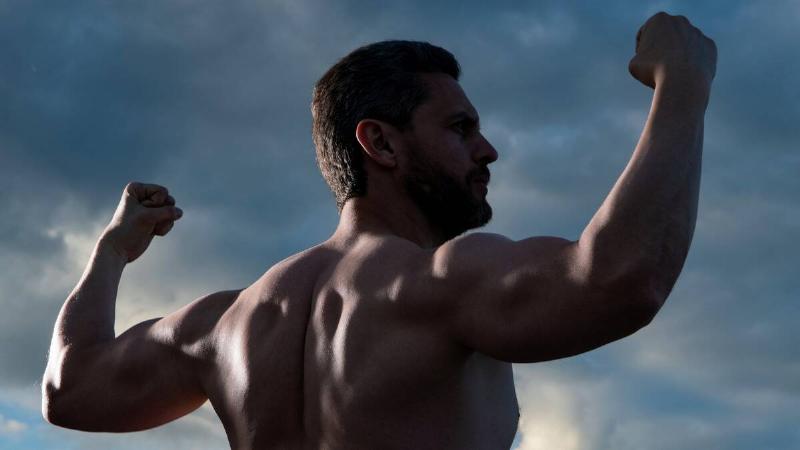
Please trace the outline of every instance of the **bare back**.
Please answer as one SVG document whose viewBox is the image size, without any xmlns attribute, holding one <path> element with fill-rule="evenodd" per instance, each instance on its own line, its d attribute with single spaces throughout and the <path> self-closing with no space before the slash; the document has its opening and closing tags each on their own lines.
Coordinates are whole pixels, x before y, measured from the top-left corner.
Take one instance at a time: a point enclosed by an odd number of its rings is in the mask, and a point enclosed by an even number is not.
<svg viewBox="0 0 800 450">
<path fill-rule="evenodd" d="M 425 298 L 425 286 L 413 286 L 414 280 L 404 276 L 423 250 L 408 241 L 393 237 L 365 235 L 343 250 L 324 243 L 279 263 L 252 285 L 240 293 L 222 317 L 215 332 L 216 359 L 204 381 L 208 396 L 224 425 L 233 448 L 315 448 L 324 449 L 353 448 L 508 449 L 513 439 L 519 415 L 510 363 L 495 360 L 456 343 L 441 330 L 443 309 L 435 298 Z"/>
<path fill-rule="evenodd" d="M 519 418 L 510 363 L 531 363 L 578 355 L 632 334 L 651 322 L 670 294 L 685 261 L 693 235 L 698 201 L 705 112 L 716 67 L 716 45 L 683 17 L 657 13 L 638 32 L 636 54 L 628 66 L 632 76 L 655 90 L 648 119 L 629 163 L 577 241 L 544 235 L 515 241 L 499 235 L 478 232 L 456 237 L 452 224 L 431 222 L 433 207 L 424 212 L 404 188 L 409 175 L 422 186 L 449 178 L 463 193 L 463 202 L 476 205 L 470 225 L 487 219 L 488 166 L 498 155 L 479 130 L 477 113 L 454 78 L 438 73 L 426 78 L 431 95 L 414 110 L 411 127 L 403 131 L 380 120 L 363 119 L 354 130 L 366 156 L 370 195 L 348 199 L 342 208 L 339 227 L 331 240 L 276 264 L 248 289 L 209 294 L 165 317 L 143 321 L 117 336 L 114 329 L 114 306 L 123 268 L 144 253 L 154 236 L 165 236 L 183 213 L 163 186 L 132 182 L 126 186 L 116 213 L 98 241 L 83 276 L 63 305 L 55 325 L 42 386 L 42 414 L 52 424 L 85 431 L 126 432 L 154 428 L 191 412 L 209 399 L 222 420 L 234 449 L 508 449 Z M 426 165 L 413 164 L 415 150 L 424 146 Z M 425 197 L 446 210 L 452 198 Z"/>
</svg>

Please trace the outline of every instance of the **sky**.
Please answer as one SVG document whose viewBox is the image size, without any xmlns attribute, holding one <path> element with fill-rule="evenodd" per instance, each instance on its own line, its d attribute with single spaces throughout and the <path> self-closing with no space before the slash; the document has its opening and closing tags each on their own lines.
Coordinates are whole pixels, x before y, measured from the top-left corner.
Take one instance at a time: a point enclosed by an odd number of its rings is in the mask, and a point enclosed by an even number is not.
<svg viewBox="0 0 800 450">
<path fill-rule="evenodd" d="M 800 248 L 800 132 L 800 3 L 793 1 L 474 2 L 465 0 L 392 2 L 232 1 L 53 2 L 0 0 L 0 449 L 227 449 L 223 427 L 208 404 L 188 416 L 153 430 L 123 435 L 69 431 L 46 424 L 40 414 L 40 382 L 57 311 L 81 275 L 96 239 L 111 218 L 125 183 L 134 180 L 166 185 L 185 213 L 167 237 L 155 239 L 148 252 L 124 271 L 117 303 L 117 332 L 148 318 L 163 316 L 207 293 L 248 286 L 275 262 L 328 238 L 338 221 L 334 200 L 316 166 L 310 133 L 312 84 L 337 60 L 360 45 L 391 38 L 425 40 L 451 50 L 463 66 L 462 86 L 481 116 L 483 132 L 499 152 L 488 196 L 495 217 L 483 230 L 519 239 L 543 234 L 576 240 L 629 160 L 649 110 L 652 91 L 632 78 L 627 68 L 639 26 L 657 10 L 686 16 L 718 45 L 719 61 L 706 117 L 702 183 L 694 241 L 682 273 L 665 306 L 650 325 L 631 336 L 586 354 L 550 362 L 513 366 L 522 416 L 514 447 L 521 450 L 646 449 L 800 449 L 800 278 L 797 271 Z"/>
</svg>

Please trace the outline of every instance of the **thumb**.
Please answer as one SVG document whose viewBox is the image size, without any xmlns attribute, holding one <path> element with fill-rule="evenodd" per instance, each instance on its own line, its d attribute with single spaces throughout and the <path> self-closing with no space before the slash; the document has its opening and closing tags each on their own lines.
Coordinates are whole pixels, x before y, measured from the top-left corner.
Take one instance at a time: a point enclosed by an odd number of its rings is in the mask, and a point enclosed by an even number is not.
<svg viewBox="0 0 800 450">
<path fill-rule="evenodd" d="M 153 234 L 159 236 L 164 236 L 171 230 L 174 225 L 174 221 L 166 221 L 160 223 L 156 225 L 154 229 Z"/>
<path fill-rule="evenodd" d="M 642 61 L 642 59 L 638 53 L 629 61 L 628 69 L 631 75 L 640 82 L 651 88 L 655 88 L 655 82 L 653 74 L 653 69 L 652 65 Z"/>
<path fill-rule="evenodd" d="M 183 213 L 181 209 L 177 207 L 170 205 L 156 208 L 147 208 L 147 212 L 149 217 L 152 222 L 158 223 L 166 221 L 173 221 L 179 219 Z"/>
</svg>

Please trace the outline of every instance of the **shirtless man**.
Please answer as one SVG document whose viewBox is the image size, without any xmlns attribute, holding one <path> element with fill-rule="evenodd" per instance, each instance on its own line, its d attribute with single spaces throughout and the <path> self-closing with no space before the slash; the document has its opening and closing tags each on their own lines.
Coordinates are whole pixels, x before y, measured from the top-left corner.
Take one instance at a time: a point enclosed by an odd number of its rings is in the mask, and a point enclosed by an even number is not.
<svg viewBox="0 0 800 450">
<path fill-rule="evenodd" d="M 340 206 L 340 223 L 329 240 L 279 262 L 247 288 L 204 296 L 170 315 L 141 323 L 114 337 L 115 294 L 124 267 L 143 253 L 155 235 L 164 236 L 182 215 L 164 186 L 134 183 L 127 185 L 114 217 L 97 242 L 83 277 L 66 301 L 57 320 L 43 383 L 43 415 L 53 424 L 78 430 L 124 432 L 152 428 L 184 416 L 209 400 L 222 421 L 233 449 L 508 449 L 515 434 L 519 416 L 510 363 L 531 363 L 580 354 L 631 334 L 650 322 L 666 299 L 682 268 L 694 230 L 700 178 L 704 115 L 715 70 L 716 46 L 683 17 L 659 13 L 643 24 L 629 68 L 635 78 L 655 89 L 651 112 L 629 164 L 577 241 L 553 237 L 533 237 L 517 241 L 487 233 L 461 234 L 490 220 L 491 209 L 485 199 L 489 177 L 487 166 L 499 157 L 478 129 L 478 115 L 457 82 L 459 67 L 448 51 L 423 43 L 387 41 L 356 50 L 330 69 L 317 84 L 312 107 L 318 162 Z"/>
</svg>

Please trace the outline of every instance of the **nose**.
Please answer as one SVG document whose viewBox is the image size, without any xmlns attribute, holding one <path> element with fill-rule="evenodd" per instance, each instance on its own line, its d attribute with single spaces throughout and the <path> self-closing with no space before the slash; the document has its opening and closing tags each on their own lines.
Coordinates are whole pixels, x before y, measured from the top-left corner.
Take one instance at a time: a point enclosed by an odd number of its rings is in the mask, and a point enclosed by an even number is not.
<svg viewBox="0 0 800 450">
<path fill-rule="evenodd" d="M 475 161 L 481 164 L 486 165 L 490 164 L 498 159 L 498 154 L 496 150 L 488 140 L 481 134 L 480 139 L 475 152 L 474 157 Z"/>
</svg>

